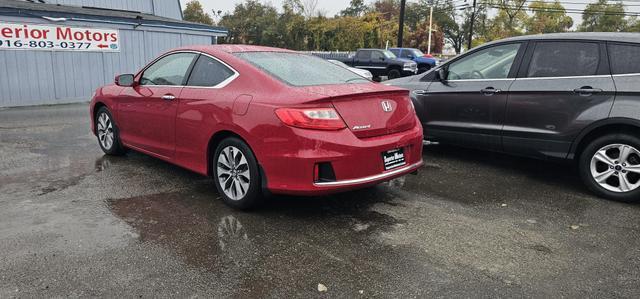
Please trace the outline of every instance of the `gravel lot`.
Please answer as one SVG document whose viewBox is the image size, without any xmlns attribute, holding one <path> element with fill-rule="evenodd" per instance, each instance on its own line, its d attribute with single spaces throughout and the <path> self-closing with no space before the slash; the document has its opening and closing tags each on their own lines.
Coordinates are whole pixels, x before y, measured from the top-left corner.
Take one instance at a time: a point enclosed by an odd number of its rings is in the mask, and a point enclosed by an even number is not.
<svg viewBox="0 0 640 299">
<path fill-rule="evenodd" d="M 596 198 L 585 191 L 571 166 L 443 146 L 426 146 L 424 154 L 426 165 L 417 176 L 407 176 L 370 189 L 321 198 L 274 197 L 263 209 L 248 213 L 230 210 L 218 198 L 212 180 L 141 154 L 131 153 L 124 157 L 104 157 L 89 130 L 88 105 L 67 105 L 46 107 L 5 109 L 0 114 L 0 297 L 83 297 L 87 296 L 198 297 L 523 297 L 640 297 L 640 206 L 617 203 Z M 318 292 L 318 284 L 326 286 L 326 292 Z"/>
</svg>

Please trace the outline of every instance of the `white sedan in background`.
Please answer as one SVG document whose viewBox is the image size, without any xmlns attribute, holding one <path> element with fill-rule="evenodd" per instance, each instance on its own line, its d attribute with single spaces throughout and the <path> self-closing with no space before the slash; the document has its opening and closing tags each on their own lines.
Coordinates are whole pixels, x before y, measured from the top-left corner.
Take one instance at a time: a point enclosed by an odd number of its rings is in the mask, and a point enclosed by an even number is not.
<svg viewBox="0 0 640 299">
<path fill-rule="evenodd" d="M 367 70 L 351 67 L 340 61 L 329 59 L 328 61 L 334 64 L 349 70 L 369 80 L 373 80 L 373 75 Z"/>
</svg>

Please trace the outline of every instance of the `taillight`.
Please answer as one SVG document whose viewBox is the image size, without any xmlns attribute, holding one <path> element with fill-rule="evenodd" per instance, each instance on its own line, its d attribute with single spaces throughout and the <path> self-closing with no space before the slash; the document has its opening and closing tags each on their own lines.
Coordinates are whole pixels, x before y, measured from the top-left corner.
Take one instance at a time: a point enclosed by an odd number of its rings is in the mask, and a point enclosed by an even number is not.
<svg viewBox="0 0 640 299">
<path fill-rule="evenodd" d="M 309 129 L 326 130 L 339 130 L 345 128 L 346 126 L 344 122 L 334 108 L 311 108 L 307 109 L 285 108 L 280 108 L 275 111 L 276 114 L 281 121 L 287 125 L 294 127 Z"/>
</svg>

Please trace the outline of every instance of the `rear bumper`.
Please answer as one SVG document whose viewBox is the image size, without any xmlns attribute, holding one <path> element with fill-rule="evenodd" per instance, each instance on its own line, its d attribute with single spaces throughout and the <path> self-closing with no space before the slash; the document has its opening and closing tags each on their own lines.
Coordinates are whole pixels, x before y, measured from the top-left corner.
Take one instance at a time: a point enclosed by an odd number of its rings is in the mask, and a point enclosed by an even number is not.
<svg viewBox="0 0 640 299">
<path fill-rule="evenodd" d="M 420 161 L 411 165 L 406 166 L 383 173 L 366 177 L 338 181 L 328 182 L 314 182 L 314 185 L 318 187 L 346 187 L 350 186 L 366 184 L 371 183 L 375 183 L 392 179 L 396 177 L 404 175 L 415 171 L 420 168 L 423 164 L 422 159 Z"/>
<path fill-rule="evenodd" d="M 403 68 L 402 75 L 405 76 L 411 76 L 416 74 L 417 72 L 417 68 L 413 69 L 414 68 L 405 68 L 404 70 Z"/>
<path fill-rule="evenodd" d="M 399 133 L 367 138 L 358 138 L 348 129 L 333 132 L 305 130 L 293 128 L 288 128 L 294 136 L 285 140 L 264 144 L 260 147 L 271 150 L 258 154 L 258 160 L 264 170 L 267 182 L 266 186 L 269 191 L 275 194 L 306 195 L 308 196 L 323 195 L 367 187 L 416 171 L 422 164 L 422 127 L 417 120 L 416 125 L 410 129 Z M 385 172 L 382 152 L 403 147 L 406 165 Z M 316 163 L 330 163 L 335 174 L 335 180 L 329 181 L 315 182 L 314 175 L 314 167 Z"/>
</svg>

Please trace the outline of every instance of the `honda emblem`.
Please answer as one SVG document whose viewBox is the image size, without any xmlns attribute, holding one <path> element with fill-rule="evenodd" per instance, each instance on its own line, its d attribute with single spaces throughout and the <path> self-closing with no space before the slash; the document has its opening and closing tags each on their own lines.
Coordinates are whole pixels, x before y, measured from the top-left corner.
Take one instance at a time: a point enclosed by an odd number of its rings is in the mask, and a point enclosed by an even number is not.
<svg viewBox="0 0 640 299">
<path fill-rule="evenodd" d="M 381 103 L 383 111 L 387 112 L 391 112 L 393 109 L 390 101 L 386 100 L 382 101 Z"/>
</svg>

